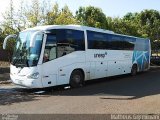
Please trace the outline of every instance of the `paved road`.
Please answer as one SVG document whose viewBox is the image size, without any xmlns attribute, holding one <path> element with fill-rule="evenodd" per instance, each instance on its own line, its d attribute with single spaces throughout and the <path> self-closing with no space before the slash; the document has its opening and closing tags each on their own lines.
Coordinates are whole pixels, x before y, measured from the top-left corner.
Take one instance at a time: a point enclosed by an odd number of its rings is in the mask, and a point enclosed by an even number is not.
<svg viewBox="0 0 160 120">
<path fill-rule="evenodd" d="M 51 89 L 39 90 L 29 90 L 25 89 L 12 85 L 0 85 L 0 113 L 55 113 L 66 114 L 71 113 L 75 114 L 100 113 L 108 113 L 106 114 L 113 113 L 160 113 L 160 69 L 153 69 L 147 72 L 141 73 L 134 77 L 127 75 L 128 76 L 123 76 L 111 78 L 101 79 L 95 81 L 89 82 L 82 88 L 70 89 L 55 88 Z M 38 91 L 40 93 L 34 93 Z M 40 92 L 45 92 L 41 94 Z"/>
</svg>

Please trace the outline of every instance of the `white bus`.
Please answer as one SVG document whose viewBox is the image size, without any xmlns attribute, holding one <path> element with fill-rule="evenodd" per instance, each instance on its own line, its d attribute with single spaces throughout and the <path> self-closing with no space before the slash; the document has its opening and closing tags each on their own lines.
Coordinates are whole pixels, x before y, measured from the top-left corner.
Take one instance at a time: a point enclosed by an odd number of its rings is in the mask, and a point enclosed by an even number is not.
<svg viewBox="0 0 160 120">
<path fill-rule="evenodd" d="M 149 70 L 150 66 L 150 55 L 151 53 L 150 40 L 148 39 L 141 38 L 118 34 L 111 31 L 89 27 L 76 25 L 53 25 L 49 26 L 41 26 L 24 30 L 17 35 L 9 35 L 4 41 L 3 48 L 5 49 L 8 38 L 16 38 L 16 44 L 14 50 L 12 61 L 10 67 L 10 75 L 11 79 L 15 84 L 31 88 L 41 88 L 60 85 L 70 84 L 71 87 L 78 87 L 82 85 L 85 81 L 94 79 L 131 73 L 132 75 L 136 75 L 137 72 Z"/>
</svg>

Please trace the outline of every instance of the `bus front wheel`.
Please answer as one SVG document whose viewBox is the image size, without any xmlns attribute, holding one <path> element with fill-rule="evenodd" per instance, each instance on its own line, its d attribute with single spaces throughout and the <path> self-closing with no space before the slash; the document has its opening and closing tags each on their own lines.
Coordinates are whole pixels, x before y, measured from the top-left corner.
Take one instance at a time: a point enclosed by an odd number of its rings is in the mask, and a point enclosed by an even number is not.
<svg viewBox="0 0 160 120">
<path fill-rule="evenodd" d="M 71 73 L 70 82 L 71 87 L 76 88 L 77 87 L 81 87 L 83 85 L 84 77 L 83 73 L 79 70 L 75 70 Z"/>
<path fill-rule="evenodd" d="M 131 71 L 131 75 L 134 76 L 137 74 L 137 65 L 133 65 Z"/>
</svg>

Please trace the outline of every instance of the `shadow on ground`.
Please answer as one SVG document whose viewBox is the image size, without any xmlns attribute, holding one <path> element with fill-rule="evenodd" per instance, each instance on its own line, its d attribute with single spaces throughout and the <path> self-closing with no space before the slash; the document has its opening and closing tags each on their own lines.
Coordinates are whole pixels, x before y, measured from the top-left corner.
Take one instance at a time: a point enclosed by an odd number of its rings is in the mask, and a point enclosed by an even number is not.
<svg viewBox="0 0 160 120">
<path fill-rule="evenodd" d="M 69 96 L 105 96 L 100 98 L 103 99 L 117 99 L 121 100 L 127 99 L 125 100 L 135 99 L 147 96 L 160 94 L 160 69 L 154 69 L 152 70 L 147 72 L 141 73 L 136 76 L 132 76 L 128 75 L 116 77 L 101 79 L 94 81 L 87 82 L 87 83 L 84 87 L 75 89 L 62 90 L 58 90 L 51 93 L 48 93 L 52 95 Z M 132 96 L 128 98 L 110 98 L 113 96 Z"/>
<path fill-rule="evenodd" d="M 9 89 L 11 88 L 5 89 L 7 88 L 3 89 L 5 88 L 0 88 L 0 105 L 10 105 L 14 103 L 28 102 L 31 101 L 40 100 L 37 98 L 43 95 L 35 94 L 34 92 L 38 91 L 36 90 L 30 90 L 22 88 L 15 88 Z M 47 95 L 44 96 L 47 97 Z"/>
<path fill-rule="evenodd" d="M 100 96 L 100 99 L 106 99 L 125 100 L 129 100 L 141 98 L 147 96 L 155 95 L 160 94 L 160 77 L 159 79 L 160 73 L 160 69 L 154 69 L 147 72 L 141 73 L 136 76 L 132 76 L 128 75 L 115 77 L 100 79 L 95 80 L 86 82 L 86 84 L 84 87 L 72 89 L 64 89 L 64 87 L 55 87 L 43 89 L 29 89 L 19 88 L 5 89 L 1 87 L 0 88 L 0 105 L 9 105 L 15 103 L 31 101 L 38 100 L 39 98 L 37 97 L 42 96 L 46 96 L 44 97 L 53 96 Z M 132 96 L 126 98 L 120 97 L 122 96 Z M 116 96 L 116 98 L 115 98 L 111 96 Z"/>
<path fill-rule="evenodd" d="M 27 94 L 23 92 L 23 93 L 16 91 L 13 89 L 6 89 L 0 88 L 0 105 L 11 105 L 13 103 L 18 103 L 24 101 L 32 101 L 34 98 L 34 96 L 27 93 Z"/>
</svg>

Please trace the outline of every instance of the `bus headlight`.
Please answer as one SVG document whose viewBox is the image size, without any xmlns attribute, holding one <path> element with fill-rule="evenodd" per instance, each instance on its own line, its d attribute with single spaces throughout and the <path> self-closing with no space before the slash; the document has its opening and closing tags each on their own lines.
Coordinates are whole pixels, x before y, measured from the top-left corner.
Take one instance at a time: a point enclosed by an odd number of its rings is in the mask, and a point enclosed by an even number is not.
<svg viewBox="0 0 160 120">
<path fill-rule="evenodd" d="M 32 79 L 38 79 L 39 77 L 39 72 L 35 72 L 37 73 L 34 73 L 30 75 L 27 76 L 27 78 Z"/>
</svg>

